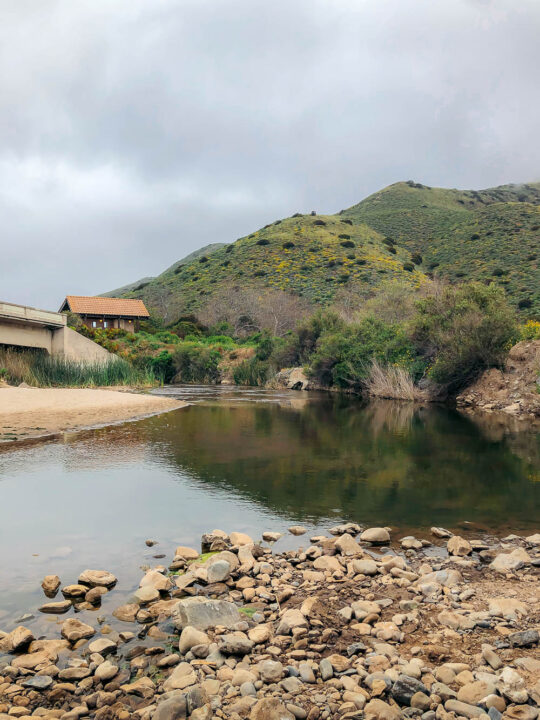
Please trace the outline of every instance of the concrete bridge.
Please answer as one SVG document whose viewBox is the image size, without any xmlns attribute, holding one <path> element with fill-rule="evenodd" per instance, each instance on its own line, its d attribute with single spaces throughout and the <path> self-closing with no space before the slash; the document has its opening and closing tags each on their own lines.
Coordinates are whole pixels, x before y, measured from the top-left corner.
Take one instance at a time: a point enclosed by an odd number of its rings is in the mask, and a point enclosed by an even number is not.
<svg viewBox="0 0 540 720">
<path fill-rule="evenodd" d="M 67 317 L 63 314 L 4 302 L 0 302 L 0 345 L 42 349 L 52 356 L 63 357 L 79 362 L 87 363 L 106 362 L 110 360 L 112 355 L 102 347 L 67 327 Z"/>
</svg>

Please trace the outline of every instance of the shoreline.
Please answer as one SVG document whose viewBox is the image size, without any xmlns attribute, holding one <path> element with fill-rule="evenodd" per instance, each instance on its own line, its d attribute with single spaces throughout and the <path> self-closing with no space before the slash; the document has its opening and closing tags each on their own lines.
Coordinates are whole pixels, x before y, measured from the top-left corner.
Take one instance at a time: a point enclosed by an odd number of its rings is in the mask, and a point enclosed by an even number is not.
<svg viewBox="0 0 540 720">
<path fill-rule="evenodd" d="M 422 719 L 536 720 L 540 703 L 540 534 L 471 541 L 435 526 L 428 540 L 402 536 L 386 528 L 364 528 L 348 522 L 312 538 L 301 525 L 288 528 L 302 546 L 294 550 L 272 550 L 281 533 L 267 532 L 255 539 L 241 532 L 215 530 L 202 536 L 200 549 L 162 547 L 155 540 L 146 541 L 160 559 L 143 569 L 139 585 L 121 605 L 101 607 L 102 600 L 114 594 L 118 579 L 107 570 L 80 570 L 76 577 L 46 576 L 39 615 L 50 618 L 45 637 L 32 630 L 32 615 L 23 624 L 0 632 L 0 718 L 36 716 L 69 720 L 85 716 L 114 720 L 239 719 L 260 720 L 336 720 L 340 718 L 375 720 Z"/>
<path fill-rule="evenodd" d="M 9 446 L 29 441 L 53 439 L 65 432 L 72 432 L 97 428 L 136 420 L 185 407 L 187 402 L 138 392 L 132 389 L 48 388 L 16 387 L 0 387 L 0 446 Z"/>
</svg>

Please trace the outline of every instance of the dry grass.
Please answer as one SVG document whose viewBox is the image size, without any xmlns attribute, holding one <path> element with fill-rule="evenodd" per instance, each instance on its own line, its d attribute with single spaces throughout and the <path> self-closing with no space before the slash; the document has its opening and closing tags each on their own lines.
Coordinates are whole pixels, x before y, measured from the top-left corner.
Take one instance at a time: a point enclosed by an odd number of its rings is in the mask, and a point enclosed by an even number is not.
<svg viewBox="0 0 540 720">
<path fill-rule="evenodd" d="M 383 366 L 376 362 L 373 362 L 368 380 L 366 382 L 366 388 L 369 394 L 377 397 L 413 401 L 418 401 L 426 398 L 420 389 L 416 387 L 412 378 L 408 371 L 400 367 L 390 366 Z"/>
</svg>

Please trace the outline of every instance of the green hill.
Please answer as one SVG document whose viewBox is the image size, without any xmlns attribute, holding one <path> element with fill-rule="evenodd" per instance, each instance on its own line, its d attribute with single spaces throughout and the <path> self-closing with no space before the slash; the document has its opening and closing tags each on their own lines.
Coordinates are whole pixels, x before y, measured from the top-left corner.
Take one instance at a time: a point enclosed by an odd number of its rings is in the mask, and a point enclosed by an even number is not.
<svg viewBox="0 0 540 720">
<path fill-rule="evenodd" d="M 156 278 L 141 281 L 124 295 L 142 298 L 150 308 L 170 322 L 205 305 L 224 287 L 274 288 L 296 294 L 313 303 L 329 305 L 344 286 L 370 294 L 388 279 L 398 279 L 417 287 L 429 276 L 443 276 L 455 281 L 469 279 L 494 280 L 505 287 L 510 299 L 526 317 L 540 316 L 540 183 L 502 186 L 480 191 L 466 191 L 432 188 L 410 181 L 393 184 L 356 205 L 335 215 L 296 215 L 273 223 L 228 245 L 215 243 L 173 265 Z"/>
<path fill-rule="evenodd" d="M 540 274 L 538 260 L 540 256 L 540 183 L 520 185 L 507 185 L 480 191 L 463 191 L 432 188 L 411 182 L 391 185 L 341 213 L 341 217 L 368 224 L 385 236 L 394 239 L 396 245 L 421 254 L 423 259 L 422 268 L 428 272 L 455 280 L 466 279 L 495 280 L 505 287 L 511 300 L 527 314 L 533 316 L 540 316 Z"/>
</svg>

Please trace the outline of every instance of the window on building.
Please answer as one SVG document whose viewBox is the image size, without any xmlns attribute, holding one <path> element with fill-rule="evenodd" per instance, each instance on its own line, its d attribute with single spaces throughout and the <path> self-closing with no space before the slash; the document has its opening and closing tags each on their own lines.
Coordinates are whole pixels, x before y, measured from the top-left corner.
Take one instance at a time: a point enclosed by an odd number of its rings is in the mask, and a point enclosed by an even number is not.
<svg viewBox="0 0 540 720">
<path fill-rule="evenodd" d="M 97 327 L 97 323 L 96 321 L 92 321 L 92 327 L 95 328 Z"/>
<path fill-rule="evenodd" d="M 106 328 L 107 328 L 108 324 L 108 322 L 106 321 L 103 322 L 103 327 Z"/>
</svg>

